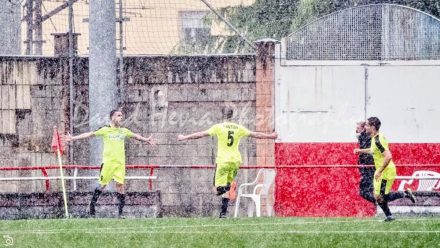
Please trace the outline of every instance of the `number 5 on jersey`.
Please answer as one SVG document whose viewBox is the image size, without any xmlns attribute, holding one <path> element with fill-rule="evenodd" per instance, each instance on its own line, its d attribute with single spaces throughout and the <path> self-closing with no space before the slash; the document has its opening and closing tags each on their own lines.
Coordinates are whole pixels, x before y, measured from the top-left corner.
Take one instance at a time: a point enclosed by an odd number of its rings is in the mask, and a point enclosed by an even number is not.
<svg viewBox="0 0 440 248">
<path fill-rule="evenodd" d="M 234 136 L 234 131 L 228 131 L 228 141 L 227 146 L 230 147 L 233 145 L 234 142 L 234 138 L 233 134 Z"/>
</svg>

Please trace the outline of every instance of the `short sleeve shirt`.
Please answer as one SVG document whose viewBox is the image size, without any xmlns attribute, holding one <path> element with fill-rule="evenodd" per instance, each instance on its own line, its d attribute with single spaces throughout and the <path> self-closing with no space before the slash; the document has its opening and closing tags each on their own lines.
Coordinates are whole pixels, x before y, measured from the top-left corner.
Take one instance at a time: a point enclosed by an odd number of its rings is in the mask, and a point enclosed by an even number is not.
<svg viewBox="0 0 440 248">
<path fill-rule="evenodd" d="M 383 164 L 385 157 L 382 153 L 389 150 L 389 146 L 388 142 L 384 136 L 383 134 L 379 133 L 371 139 L 371 150 L 374 160 L 375 167 L 376 169 L 380 168 Z M 387 169 L 395 167 L 395 166 L 392 160 L 390 162 L 386 169 L 387 171 Z"/>
<path fill-rule="evenodd" d="M 95 136 L 103 138 L 103 163 L 105 164 L 109 163 L 116 164 L 125 165 L 125 138 L 131 138 L 134 134 L 129 129 L 125 128 L 113 128 L 109 126 L 106 126 L 101 128 L 94 132 Z"/>
<path fill-rule="evenodd" d="M 234 123 L 228 122 L 217 124 L 209 128 L 208 132 L 210 136 L 217 136 L 217 154 L 216 163 L 218 164 L 228 162 L 242 162 L 240 151 L 239 153 L 239 145 L 241 138 L 249 136 L 250 132 L 248 129 L 241 125 Z"/>
</svg>

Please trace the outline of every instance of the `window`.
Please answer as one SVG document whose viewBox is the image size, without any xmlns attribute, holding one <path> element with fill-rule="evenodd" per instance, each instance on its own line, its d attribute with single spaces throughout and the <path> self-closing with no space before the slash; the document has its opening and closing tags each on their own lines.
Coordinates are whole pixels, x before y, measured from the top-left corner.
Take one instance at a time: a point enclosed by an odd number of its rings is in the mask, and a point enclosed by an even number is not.
<svg viewBox="0 0 440 248">
<path fill-rule="evenodd" d="M 181 11 L 179 14 L 181 25 L 181 37 L 185 42 L 194 44 L 196 43 L 200 44 L 206 42 L 210 35 L 210 27 L 204 23 L 204 17 L 209 13 L 205 11 Z"/>
</svg>

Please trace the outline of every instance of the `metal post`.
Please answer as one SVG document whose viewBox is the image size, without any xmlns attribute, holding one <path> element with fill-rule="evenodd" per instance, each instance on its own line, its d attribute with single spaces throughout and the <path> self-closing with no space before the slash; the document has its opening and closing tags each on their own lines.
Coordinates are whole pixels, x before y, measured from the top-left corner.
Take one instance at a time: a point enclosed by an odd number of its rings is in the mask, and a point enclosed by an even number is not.
<svg viewBox="0 0 440 248">
<path fill-rule="evenodd" d="M 74 98 L 75 100 L 74 91 L 73 68 L 74 51 L 73 34 L 73 1 L 69 0 L 68 4 L 68 15 L 69 35 L 68 40 L 69 38 L 69 72 L 69 128 L 70 134 L 73 134 L 74 128 Z M 73 151 L 74 151 L 72 146 L 69 146 L 69 164 L 73 164 L 73 157 L 74 159 Z"/>
<path fill-rule="evenodd" d="M 89 32 L 90 36 L 89 67 L 89 127 L 91 131 L 96 130 L 109 122 L 109 112 L 117 106 L 117 99 L 116 95 L 117 91 L 116 78 L 116 31 L 115 2 L 106 0 L 94 0 L 89 2 L 90 6 L 89 11 Z M 90 163 L 94 165 L 101 164 L 102 142 L 97 139 L 92 139 L 90 143 Z"/>
<path fill-rule="evenodd" d="M 0 5 L 0 53 L 1 56 L 8 55 L 21 55 L 21 8 L 22 6 L 14 1 L 3 1 Z"/>
<path fill-rule="evenodd" d="M 123 58 L 124 52 L 124 44 L 123 39 L 124 41 L 123 30 L 124 19 L 123 14 L 123 8 L 122 1 L 124 0 L 119 0 L 119 72 L 120 92 L 120 96 L 119 103 L 123 103 L 125 98 L 125 90 L 124 73 L 123 66 L 124 62 Z"/>
<path fill-rule="evenodd" d="M 364 120 L 368 119 L 367 118 L 368 104 L 368 87 L 369 73 L 368 69 L 369 71 L 368 65 L 365 65 L 364 68 Z"/>
<path fill-rule="evenodd" d="M 32 47 L 33 45 L 33 0 L 27 0 L 26 5 L 25 3 L 26 11 L 26 17 L 25 15 L 26 22 L 26 26 L 27 30 L 26 39 L 25 44 L 26 42 L 26 49 L 25 54 L 28 55 L 32 55 L 33 51 Z"/>
<path fill-rule="evenodd" d="M 42 0 L 35 0 L 34 11 L 34 25 L 35 35 L 33 43 L 35 43 L 35 55 L 42 55 L 43 36 L 42 35 L 43 31 L 42 12 Z"/>
</svg>

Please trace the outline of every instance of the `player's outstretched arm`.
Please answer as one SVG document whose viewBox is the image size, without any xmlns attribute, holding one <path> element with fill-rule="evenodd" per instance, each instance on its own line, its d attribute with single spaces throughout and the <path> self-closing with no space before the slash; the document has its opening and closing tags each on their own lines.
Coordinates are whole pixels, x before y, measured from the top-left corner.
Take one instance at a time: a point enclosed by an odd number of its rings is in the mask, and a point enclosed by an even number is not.
<svg viewBox="0 0 440 248">
<path fill-rule="evenodd" d="M 192 134 L 186 135 L 181 135 L 183 134 L 178 135 L 177 139 L 179 140 L 177 141 L 182 141 L 190 139 L 197 139 L 202 138 L 208 136 L 209 136 L 209 135 L 208 131 L 203 131 L 201 132 L 197 132 Z"/>
<path fill-rule="evenodd" d="M 156 145 L 157 141 L 157 139 L 155 139 L 154 140 L 153 135 L 151 135 L 147 138 L 142 136 L 138 134 L 134 134 L 132 138 L 140 141 L 146 142 L 151 145 Z"/>
<path fill-rule="evenodd" d="M 260 132 L 250 132 L 249 137 L 260 139 L 276 139 L 278 136 L 279 135 L 275 132 L 273 132 L 269 134 L 264 133 Z"/>
<path fill-rule="evenodd" d="M 361 149 L 357 148 L 353 150 L 354 154 L 372 154 L 371 151 L 372 150 L 368 148 L 364 149 Z"/>
<path fill-rule="evenodd" d="M 87 132 L 76 136 L 72 136 L 70 133 L 66 133 L 68 134 L 64 136 L 64 138 L 66 142 L 70 142 L 74 140 L 87 139 L 85 138 L 95 137 L 95 136 L 94 132 Z"/>
</svg>

